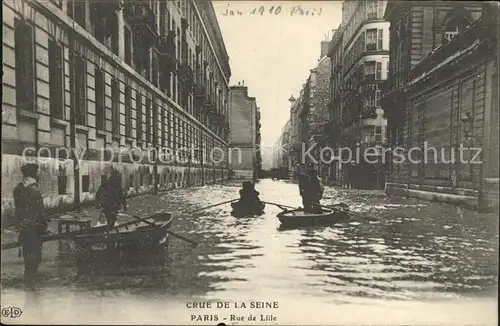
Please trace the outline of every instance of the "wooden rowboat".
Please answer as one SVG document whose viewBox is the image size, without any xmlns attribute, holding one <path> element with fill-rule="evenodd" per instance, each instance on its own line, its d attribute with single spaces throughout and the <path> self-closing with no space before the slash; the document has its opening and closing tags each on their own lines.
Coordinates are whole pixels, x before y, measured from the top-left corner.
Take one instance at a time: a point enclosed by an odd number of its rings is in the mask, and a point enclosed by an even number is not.
<svg viewBox="0 0 500 326">
<path fill-rule="evenodd" d="M 277 217 L 281 223 L 281 227 L 298 227 L 307 226 L 322 225 L 333 224 L 342 221 L 349 217 L 348 214 L 349 210 L 347 206 L 341 204 L 335 206 L 337 207 L 330 209 L 323 209 L 322 213 L 305 213 L 302 209 L 290 210 L 284 211 L 278 214 Z"/>
<path fill-rule="evenodd" d="M 237 217 L 241 217 L 258 215 L 262 215 L 265 207 L 265 203 L 261 202 L 256 206 L 249 209 L 249 208 L 239 202 L 232 202 L 231 205 L 233 209 L 231 215 Z"/>
<path fill-rule="evenodd" d="M 147 223 L 154 223 L 161 227 L 168 226 L 166 230 L 170 227 L 172 219 L 172 215 L 164 212 L 159 212 L 150 216 L 126 222 L 120 223 L 110 230 L 107 225 L 105 225 L 89 228 L 57 234 L 48 234 L 42 237 L 42 242 L 66 239 L 75 239 L 79 236 L 89 235 L 96 236 L 100 235 L 103 236 L 113 233 L 119 233 L 123 234 L 123 231 L 130 231 L 149 224 Z M 2 244 L 2 250 L 16 248 L 22 246 L 21 242 L 17 241 Z"/>
<path fill-rule="evenodd" d="M 168 246 L 169 230 L 171 226 L 173 218 L 170 213 L 160 212 L 144 218 L 138 218 L 132 221 L 118 224 L 114 227 L 110 228 L 106 226 L 87 229 L 85 233 L 77 235 L 73 238 L 77 252 L 77 259 L 82 260 L 94 259 L 104 255 L 111 255 L 115 257 L 126 255 L 136 256 L 145 253 L 151 252 L 156 249 Z"/>
</svg>

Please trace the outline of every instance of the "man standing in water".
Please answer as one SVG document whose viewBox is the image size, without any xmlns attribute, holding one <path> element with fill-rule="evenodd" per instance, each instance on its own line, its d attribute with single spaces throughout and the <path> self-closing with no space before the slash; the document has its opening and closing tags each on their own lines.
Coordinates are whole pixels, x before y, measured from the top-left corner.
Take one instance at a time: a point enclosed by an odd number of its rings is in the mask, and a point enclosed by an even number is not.
<svg viewBox="0 0 500 326">
<path fill-rule="evenodd" d="M 117 170 L 112 169 L 110 178 L 103 183 L 99 188 L 96 197 L 99 205 L 103 207 L 103 210 L 106 217 L 108 227 L 113 227 L 117 220 L 117 216 L 120 209 L 123 205 L 123 207 L 126 212 L 127 208 L 126 198 L 124 194 L 121 183 L 121 174 Z"/>
<path fill-rule="evenodd" d="M 322 197 L 323 193 L 323 186 L 316 170 L 313 164 L 309 162 L 306 173 L 301 173 L 299 176 L 299 188 L 300 194 L 303 200 L 304 212 L 311 213 L 321 213 L 322 211 L 319 205 L 319 202 Z"/>
<path fill-rule="evenodd" d="M 47 223 L 43 217 L 43 203 L 42 196 L 37 184 L 38 165 L 31 163 L 22 167 L 23 180 L 16 187 L 13 193 L 17 226 L 19 233 L 19 239 L 22 245 L 22 250 L 25 268 L 24 273 L 24 281 L 27 288 L 33 289 L 38 268 L 41 262 L 42 250 L 42 235 L 47 231 Z"/>
</svg>

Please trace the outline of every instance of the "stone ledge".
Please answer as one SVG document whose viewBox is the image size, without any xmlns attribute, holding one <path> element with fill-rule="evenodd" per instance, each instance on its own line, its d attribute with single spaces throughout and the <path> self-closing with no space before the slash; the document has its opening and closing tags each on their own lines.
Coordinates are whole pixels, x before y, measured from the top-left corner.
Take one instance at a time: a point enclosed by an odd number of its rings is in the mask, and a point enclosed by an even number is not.
<svg viewBox="0 0 500 326">
<path fill-rule="evenodd" d="M 440 192 L 411 189 L 408 189 L 406 184 L 394 183 L 386 183 L 386 187 L 385 190 L 386 194 L 390 195 L 415 198 L 429 201 L 450 203 L 453 204 L 465 206 L 470 208 L 477 209 L 478 207 L 478 196 L 470 196 Z"/>
<path fill-rule="evenodd" d="M 474 189 L 458 188 L 453 189 L 452 187 L 448 187 L 428 185 L 422 185 L 410 184 L 407 189 L 414 190 L 433 192 L 447 194 L 451 194 L 465 196 L 477 197 L 480 193 L 478 191 Z"/>
<path fill-rule="evenodd" d="M 421 199 L 429 201 L 443 202 L 460 205 L 466 206 L 470 208 L 477 209 L 478 207 L 478 197 L 460 195 L 441 193 L 427 191 L 413 190 L 408 190 L 408 196 L 414 198 Z"/>
</svg>

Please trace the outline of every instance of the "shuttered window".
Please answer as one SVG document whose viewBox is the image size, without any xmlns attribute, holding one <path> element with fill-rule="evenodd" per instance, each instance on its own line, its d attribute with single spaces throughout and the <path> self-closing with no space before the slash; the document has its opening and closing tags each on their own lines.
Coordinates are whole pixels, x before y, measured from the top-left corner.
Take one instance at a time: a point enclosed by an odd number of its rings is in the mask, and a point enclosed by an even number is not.
<svg viewBox="0 0 500 326">
<path fill-rule="evenodd" d="M 15 44 L 16 66 L 16 97 L 17 107 L 34 112 L 34 104 L 35 85 L 34 78 L 34 44 L 33 27 L 24 21 L 15 19 Z"/>
<path fill-rule="evenodd" d="M 49 74 L 50 96 L 50 113 L 52 117 L 59 119 L 63 119 L 64 105 L 63 101 L 64 91 L 64 85 L 63 80 L 64 76 L 63 71 L 63 52 L 62 47 L 55 40 L 49 40 Z"/>
<path fill-rule="evenodd" d="M 99 130 L 104 130 L 105 126 L 105 87 L 104 74 L 101 69 L 95 69 L 95 98 L 96 104 L 95 102 L 96 108 L 96 128 Z"/>
<path fill-rule="evenodd" d="M 86 67 L 85 59 L 77 54 L 73 55 L 74 63 L 74 69 L 75 89 L 73 95 L 75 98 L 75 121 L 77 124 L 84 125 L 86 124 Z"/>
<path fill-rule="evenodd" d="M 120 105 L 120 99 L 119 82 L 116 78 L 111 81 L 112 104 L 112 133 L 115 135 L 119 135 L 120 131 L 119 115 Z"/>
</svg>

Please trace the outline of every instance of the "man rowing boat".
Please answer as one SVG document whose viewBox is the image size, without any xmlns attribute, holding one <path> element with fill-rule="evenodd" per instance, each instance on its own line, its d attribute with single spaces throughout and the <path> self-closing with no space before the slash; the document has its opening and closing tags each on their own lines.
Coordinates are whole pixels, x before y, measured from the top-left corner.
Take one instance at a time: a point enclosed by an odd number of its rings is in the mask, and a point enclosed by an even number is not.
<svg viewBox="0 0 500 326">
<path fill-rule="evenodd" d="M 323 194 L 324 188 L 316 170 L 313 164 L 309 163 L 307 167 L 306 173 L 299 173 L 299 189 L 303 202 L 304 212 L 309 213 L 321 213 L 322 211 L 319 205 Z"/>
</svg>

